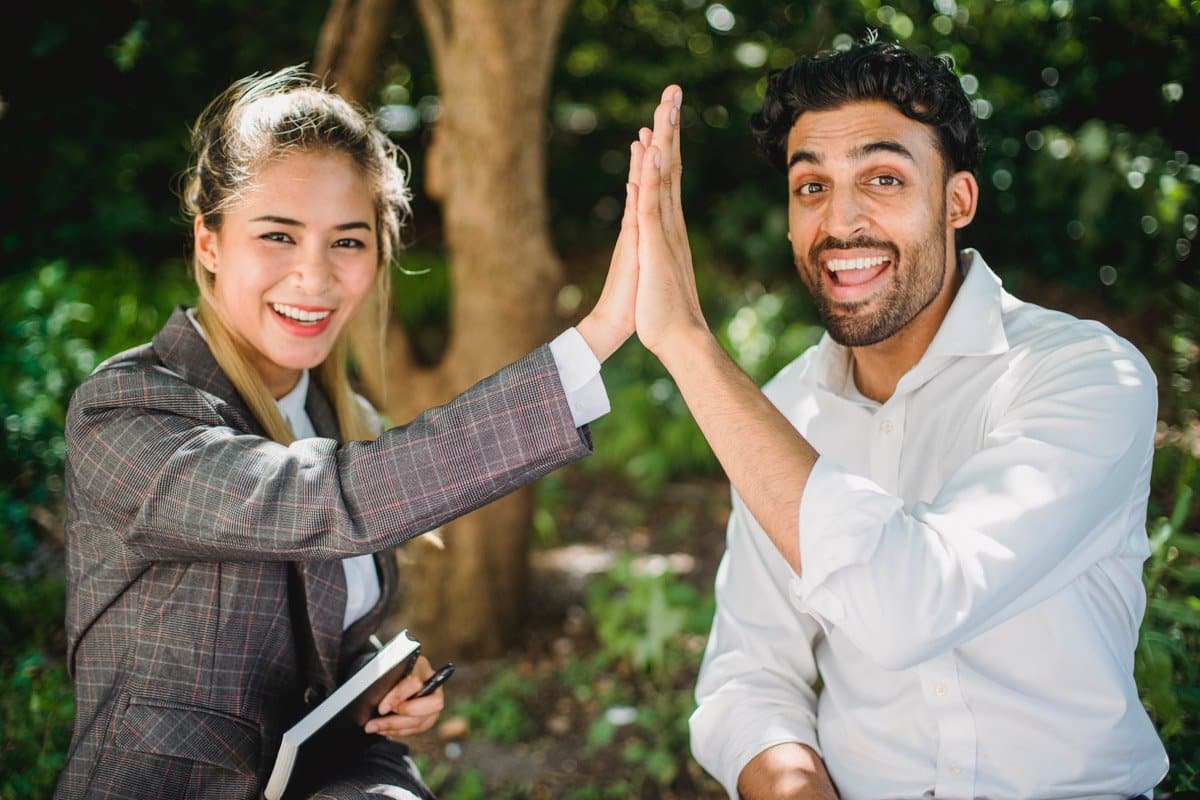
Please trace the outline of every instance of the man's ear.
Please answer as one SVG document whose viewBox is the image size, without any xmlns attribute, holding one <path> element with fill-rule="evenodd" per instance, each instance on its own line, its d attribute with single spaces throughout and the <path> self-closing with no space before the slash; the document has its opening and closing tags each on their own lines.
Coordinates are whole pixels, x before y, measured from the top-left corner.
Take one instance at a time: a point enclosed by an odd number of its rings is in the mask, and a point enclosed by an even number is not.
<svg viewBox="0 0 1200 800">
<path fill-rule="evenodd" d="M 966 170 L 957 172 L 950 176 L 946 186 L 947 200 L 947 223 L 951 228 L 958 229 L 965 228 L 973 219 L 977 210 L 979 187 L 975 177 L 971 172 Z"/>
<path fill-rule="evenodd" d="M 218 249 L 217 234 L 204 225 L 201 218 L 198 214 L 194 219 L 194 254 L 207 271 L 215 275 L 218 268 Z"/>
</svg>

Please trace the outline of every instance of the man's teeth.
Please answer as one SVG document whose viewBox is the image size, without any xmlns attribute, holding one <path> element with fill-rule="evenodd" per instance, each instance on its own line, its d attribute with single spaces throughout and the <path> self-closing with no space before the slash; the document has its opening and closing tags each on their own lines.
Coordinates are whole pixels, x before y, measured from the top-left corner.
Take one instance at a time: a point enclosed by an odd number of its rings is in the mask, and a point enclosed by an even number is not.
<svg viewBox="0 0 1200 800">
<path fill-rule="evenodd" d="M 325 319 L 330 315 L 331 311 L 308 311 L 284 304 L 275 303 L 271 305 L 277 313 L 300 322 L 311 323 Z"/>
<path fill-rule="evenodd" d="M 874 257 L 865 257 L 849 259 L 831 259 L 826 262 L 827 269 L 832 272 L 837 272 L 847 270 L 859 270 L 875 267 L 887 261 L 889 257 L 883 256 L 878 256 Z"/>
</svg>

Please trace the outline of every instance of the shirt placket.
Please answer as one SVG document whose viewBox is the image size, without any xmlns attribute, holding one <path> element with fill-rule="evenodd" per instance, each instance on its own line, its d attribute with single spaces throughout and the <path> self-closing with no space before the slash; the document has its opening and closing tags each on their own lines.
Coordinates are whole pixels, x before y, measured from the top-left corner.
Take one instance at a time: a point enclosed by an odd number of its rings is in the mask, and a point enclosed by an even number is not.
<svg viewBox="0 0 1200 800">
<path fill-rule="evenodd" d="M 931 711 L 938 730 L 937 765 L 934 796 L 938 798 L 974 798 L 977 746 L 974 720 L 966 703 L 959 679 L 957 656 L 951 651 L 924 662 L 917 667 L 926 704 Z"/>
<path fill-rule="evenodd" d="M 972 798 L 974 789 L 976 753 L 975 726 L 959 683 L 956 657 L 952 651 L 927 661 L 918 667 L 923 693 L 938 730 L 936 797 Z M 898 391 L 875 413 L 870 455 L 871 479 L 887 491 L 896 494 L 901 494 L 900 466 L 910 393 Z"/>
<path fill-rule="evenodd" d="M 907 407 L 907 398 L 902 396 L 894 396 L 878 409 L 874 417 L 875 429 L 871 437 L 870 458 L 871 479 L 887 492 L 894 495 L 900 495 L 900 460 L 903 442 Z"/>
</svg>

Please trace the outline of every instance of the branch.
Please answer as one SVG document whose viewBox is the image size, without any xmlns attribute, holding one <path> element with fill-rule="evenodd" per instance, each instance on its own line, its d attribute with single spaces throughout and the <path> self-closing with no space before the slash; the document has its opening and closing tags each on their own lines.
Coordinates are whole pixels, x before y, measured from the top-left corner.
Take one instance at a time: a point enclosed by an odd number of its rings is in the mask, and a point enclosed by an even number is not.
<svg viewBox="0 0 1200 800">
<path fill-rule="evenodd" d="M 314 72 L 323 77 L 340 95 L 362 104 L 375 74 L 378 56 L 388 30 L 395 0 L 333 0 L 319 34 L 314 63 Z"/>
<path fill-rule="evenodd" d="M 440 72 L 449 43 L 451 32 L 450 10 L 443 0 L 415 0 L 415 4 L 429 43 L 435 66 L 435 71 Z"/>
</svg>

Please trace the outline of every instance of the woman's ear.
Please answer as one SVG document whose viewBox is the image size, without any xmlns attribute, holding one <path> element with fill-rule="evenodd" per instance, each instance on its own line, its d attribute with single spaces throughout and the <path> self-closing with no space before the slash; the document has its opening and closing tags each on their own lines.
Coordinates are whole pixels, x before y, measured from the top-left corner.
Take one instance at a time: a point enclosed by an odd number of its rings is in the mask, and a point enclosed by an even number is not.
<svg viewBox="0 0 1200 800">
<path fill-rule="evenodd" d="M 219 261 L 217 255 L 218 247 L 217 234 L 204 225 L 201 218 L 198 214 L 194 219 L 194 255 L 207 271 L 216 275 Z"/>
<path fill-rule="evenodd" d="M 963 170 L 955 173 L 950 177 L 946 187 L 947 197 L 947 224 L 953 229 L 961 229 L 967 226 L 973 219 L 977 210 L 979 187 L 974 175 L 969 171 Z"/>
</svg>

